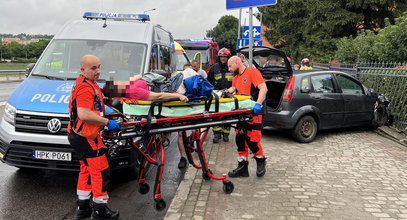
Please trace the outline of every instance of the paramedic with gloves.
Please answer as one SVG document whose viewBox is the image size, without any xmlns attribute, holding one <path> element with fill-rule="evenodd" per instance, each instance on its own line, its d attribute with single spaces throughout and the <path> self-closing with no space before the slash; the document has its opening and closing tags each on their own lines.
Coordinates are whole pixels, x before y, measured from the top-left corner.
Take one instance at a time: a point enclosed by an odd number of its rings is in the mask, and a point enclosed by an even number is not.
<svg viewBox="0 0 407 220">
<path fill-rule="evenodd" d="M 236 142 L 238 153 L 238 167 L 227 173 L 229 177 L 249 177 L 248 166 L 248 148 L 251 150 L 257 163 L 256 175 L 260 177 L 264 176 L 266 169 L 266 158 L 263 153 L 263 149 L 261 144 L 262 132 L 261 134 L 262 126 L 262 119 L 264 110 L 263 105 L 267 92 L 267 87 L 264 79 L 259 71 L 252 67 L 246 67 L 238 56 L 234 56 L 229 59 L 228 64 L 229 71 L 235 74 L 232 83 L 232 87 L 228 89 L 228 93 L 245 94 L 250 94 L 256 102 L 253 108 L 253 121 L 249 122 L 236 130 Z"/>
<path fill-rule="evenodd" d="M 104 107 L 102 92 L 97 83 L 100 75 L 100 60 L 96 56 L 90 55 L 85 55 L 80 59 L 81 73 L 73 87 L 69 107 L 70 121 L 68 127 L 68 139 L 72 147 L 76 152 L 80 161 L 80 170 L 77 187 L 77 192 L 78 198 L 77 202 L 78 206 L 74 218 L 77 220 L 90 217 L 95 220 L 100 219 L 110 219 L 114 220 L 119 218 L 119 212 L 110 210 L 107 206 L 108 197 L 107 188 L 110 181 L 110 173 L 109 166 L 106 155 L 106 149 L 99 134 L 105 125 L 110 130 L 115 130 L 120 129 L 120 125 L 116 121 L 105 118 L 105 105 Z M 93 195 L 92 207 L 90 199 Z"/>
</svg>

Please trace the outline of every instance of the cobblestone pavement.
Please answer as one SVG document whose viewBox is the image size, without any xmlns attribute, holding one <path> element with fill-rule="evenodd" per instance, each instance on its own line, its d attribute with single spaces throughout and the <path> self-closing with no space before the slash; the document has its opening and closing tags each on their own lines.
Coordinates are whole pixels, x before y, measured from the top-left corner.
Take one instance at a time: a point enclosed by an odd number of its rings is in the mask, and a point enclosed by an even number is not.
<svg viewBox="0 0 407 220">
<path fill-rule="evenodd" d="M 295 142 L 287 135 L 270 131 L 264 132 L 263 141 L 264 151 L 268 155 L 267 172 L 263 178 L 256 177 L 255 172 L 256 161 L 251 160 L 249 165 L 250 177 L 246 178 L 230 179 L 234 184 L 235 188 L 232 194 L 224 194 L 221 181 L 210 180 L 206 181 L 202 179 L 202 172 L 197 170 L 190 166 L 164 219 L 288 219 L 407 219 L 407 149 L 403 146 L 377 134 L 373 131 L 359 128 L 323 132 L 317 136 L 316 140 L 309 144 L 300 144 Z M 210 167 L 215 175 L 225 174 L 236 167 L 236 151 L 233 141 L 228 143 L 212 144 L 210 135 L 205 148 Z"/>
</svg>

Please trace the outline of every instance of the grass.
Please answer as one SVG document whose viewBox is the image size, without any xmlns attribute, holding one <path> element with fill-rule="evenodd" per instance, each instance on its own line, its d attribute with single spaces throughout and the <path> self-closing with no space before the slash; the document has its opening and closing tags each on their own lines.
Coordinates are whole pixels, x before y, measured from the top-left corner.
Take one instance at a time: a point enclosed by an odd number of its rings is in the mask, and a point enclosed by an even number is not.
<svg viewBox="0 0 407 220">
<path fill-rule="evenodd" d="M 0 63 L 0 70 L 25 70 L 26 67 L 28 63 Z"/>
</svg>

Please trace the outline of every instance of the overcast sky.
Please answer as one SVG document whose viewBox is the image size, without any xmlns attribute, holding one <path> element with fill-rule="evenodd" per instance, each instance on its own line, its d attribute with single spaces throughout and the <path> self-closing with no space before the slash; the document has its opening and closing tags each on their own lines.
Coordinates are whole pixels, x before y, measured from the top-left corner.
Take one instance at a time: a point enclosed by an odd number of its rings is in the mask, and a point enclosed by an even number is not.
<svg viewBox="0 0 407 220">
<path fill-rule="evenodd" d="M 17 34 L 21 33 L 32 34 L 55 34 L 62 26 L 65 22 L 75 19 L 81 19 L 84 11 L 99 12 L 126 13 L 142 13 L 146 10 L 155 8 L 156 10 L 147 12 L 151 18 L 151 23 L 160 24 L 166 29 L 172 32 L 174 38 L 203 38 L 208 30 L 214 27 L 223 15 L 232 15 L 238 18 L 239 14 L 239 10 L 226 10 L 226 0 L 206 0 L 202 1 L 198 0 L 145 0 L 0 0 L 0 33 L 7 34 L 5 33 Z M 249 22 L 248 9 L 242 9 L 242 26 L 246 19 L 246 26 Z M 255 25 L 260 25 L 257 20 L 253 19 Z M 257 11 L 256 7 L 253 12 Z"/>
</svg>

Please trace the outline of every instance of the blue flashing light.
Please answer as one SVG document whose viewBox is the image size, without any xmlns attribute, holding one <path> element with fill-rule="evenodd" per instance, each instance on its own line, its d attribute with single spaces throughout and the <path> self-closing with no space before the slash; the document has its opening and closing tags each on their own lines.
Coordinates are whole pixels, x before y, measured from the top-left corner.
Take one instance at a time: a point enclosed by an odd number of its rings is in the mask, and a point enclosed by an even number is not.
<svg viewBox="0 0 407 220">
<path fill-rule="evenodd" d="M 122 20 L 133 20 L 146 21 L 150 21 L 150 16 L 146 14 L 128 14 L 110 13 L 90 12 L 86 12 L 83 14 L 83 18 L 90 19 L 103 19 Z"/>
</svg>

